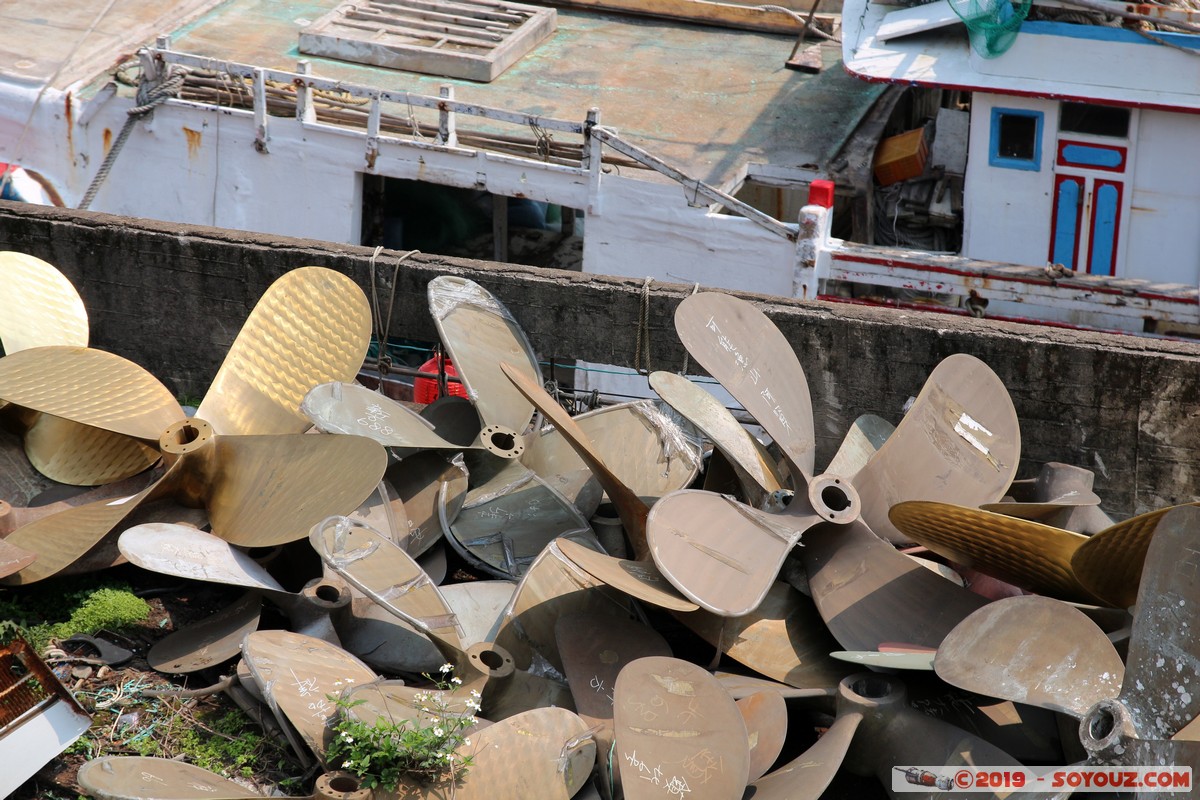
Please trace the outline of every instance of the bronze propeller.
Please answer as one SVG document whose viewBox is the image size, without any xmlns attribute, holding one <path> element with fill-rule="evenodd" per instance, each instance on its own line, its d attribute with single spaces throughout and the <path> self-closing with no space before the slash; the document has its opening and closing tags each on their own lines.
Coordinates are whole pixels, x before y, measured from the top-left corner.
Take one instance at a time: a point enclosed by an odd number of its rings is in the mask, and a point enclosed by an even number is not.
<svg viewBox="0 0 1200 800">
<path fill-rule="evenodd" d="M 156 443 L 169 468 L 160 479 L 131 498 L 87 504 L 32 522 L 9 536 L 13 543 L 39 554 L 37 562 L 5 580 L 17 584 L 41 580 L 66 568 L 122 523 L 140 504 L 170 497 L 185 505 L 207 508 L 213 531 L 234 544 L 263 546 L 302 538 L 313 523 L 333 512 L 350 512 L 378 485 L 387 461 L 383 448 L 367 438 L 300 435 L 309 425 L 298 409 L 300 399 L 314 383 L 351 377 L 360 366 L 369 338 L 369 312 L 362 291 L 347 277 L 324 268 L 306 267 L 287 273 L 271 286 L 253 310 L 226 357 L 195 418 L 187 419 L 167 389 L 142 368 L 117 356 L 84 348 L 34 348 L 0 359 L 0 397 L 16 405 Z M 64 362 L 71 366 L 63 379 Z"/>
</svg>

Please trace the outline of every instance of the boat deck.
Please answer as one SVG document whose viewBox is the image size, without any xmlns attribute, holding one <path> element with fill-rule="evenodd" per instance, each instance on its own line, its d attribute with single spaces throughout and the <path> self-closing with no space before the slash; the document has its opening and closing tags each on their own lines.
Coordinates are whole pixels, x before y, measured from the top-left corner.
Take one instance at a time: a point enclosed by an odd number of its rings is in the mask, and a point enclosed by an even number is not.
<svg viewBox="0 0 1200 800">
<path fill-rule="evenodd" d="M 811 76 L 784 67 L 795 41 L 791 36 L 740 31 L 662 20 L 558 9 L 558 31 L 488 85 L 368 66 L 298 53 L 298 32 L 337 5 L 337 0 L 232 0 L 214 5 L 210 0 L 189 0 L 181 15 L 195 18 L 187 24 L 158 24 L 167 14 L 165 0 L 119 0 L 82 47 L 72 54 L 71 48 L 105 4 L 99 0 L 78 0 L 57 5 L 54 22 L 44 18 L 38 0 L 15 0 L 0 10 L 0 25 L 20 23 L 18 37 L 6 37 L 8 52 L 0 54 L 0 76 L 8 76 L 19 54 L 39 50 L 41 38 L 57 41 L 54 57 L 71 62 L 57 76 L 48 56 L 41 72 L 27 75 L 60 86 L 82 79 L 82 65 L 89 65 L 98 79 L 83 91 L 96 90 L 121 53 L 132 53 L 131 38 L 152 44 L 154 34 L 171 31 L 174 51 L 292 71 L 300 58 L 308 58 L 317 77 L 437 96 L 441 84 L 455 85 L 456 100 L 582 122 L 589 108 L 600 107 L 602 123 L 693 176 L 720 187 L 731 187 L 746 174 L 748 163 L 770 164 L 772 175 L 801 177 L 829 162 L 883 89 L 847 76 L 839 64 L 837 44 L 825 45 L 826 70 Z M 60 6 L 70 7 L 70 14 L 56 12 Z"/>
</svg>

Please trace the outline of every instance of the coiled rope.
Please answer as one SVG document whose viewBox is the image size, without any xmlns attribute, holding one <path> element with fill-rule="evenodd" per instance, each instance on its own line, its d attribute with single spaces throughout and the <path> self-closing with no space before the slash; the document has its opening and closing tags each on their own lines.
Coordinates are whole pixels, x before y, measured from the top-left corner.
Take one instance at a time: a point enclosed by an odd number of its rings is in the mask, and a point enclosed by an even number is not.
<svg viewBox="0 0 1200 800">
<path fill-rule="evenodd" d="M 150 117 L 157 106 L 178 95 L 182 88 L 187 74 L 185 70 L 170 65 L 166 78 L 160 82 L 156 83 L 146 80 L 144 76 L 138 85 L 137 96 L 137 105 L 127 111 L 127 118 L 117 138 L 110 149 L 78 207 L 82 210 L 87 210 L 112 168 L 136 122 Z"/>
</svg>

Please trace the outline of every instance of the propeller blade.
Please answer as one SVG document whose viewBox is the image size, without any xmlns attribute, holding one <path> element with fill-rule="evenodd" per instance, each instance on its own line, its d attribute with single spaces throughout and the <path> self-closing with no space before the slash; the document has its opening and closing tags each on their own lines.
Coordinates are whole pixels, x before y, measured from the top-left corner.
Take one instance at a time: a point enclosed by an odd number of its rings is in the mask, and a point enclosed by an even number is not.
<svg viewBox="0 0 1200 800">
<path fill-rule="evenodd" d="M 1080 545 L 1071 560 L 1071 565 L 1080 583 L 1090 591 L 1117 607 L 1127 608 L 1137 602 L 1139 585 L 1143 575 L 1147 551 L 1163 516 L 1182 505 L 1159 509 L 1127 519 L 1099 532 Z M 1187 504 L 1195 507 L 1200 503 Z"/>
<path fill-rule="evenodd" d="M 565 709 L 548 707 L 528 711 L 488 726 L 471 735 L 471 745 L 461 747 L 459 752 L 472 758 L 473 762 L 465 778 L 453 785 L 442 783 L 423 785 L 402 779 L 395 796 L 413 800 L 495 800 L 499 798 L 527 798 L 541 800 L 568 800 L 583 788 L 596 761 L 596 746 L 588 733 L 586 724 L 575 714 Z"/>
<path fill-rule="evenodd" d="M 21 548 L 11 542 L 0 539 L 0 578 L 6 577 L 31 565 L 37 558 L 36 553 Z"/>
<path fill-rule="evenodd" d="M 689 662 L 674 658 L 648 657 L 631 662 L 622 669 L 615 683 L 614 703 L 615 751 L 625 795 L 628 800 L 659 799 L 663 793 L 687 794 L 693 800 L 741 800 L 749 771 L 749 742 L 745 724 L 734 701 L 714 676 Z"/>
<path fill-rule="evenodd" d="M 438 452 L 424 452 L 409 456 L 388 468 L 385 477 L 395 491 L 407 520 L 407 534 L 396 543 L 414 557 L 420 556 L 442 538 L 443 529 L 448 527 L 457 519 L 468 493 L 468 474 L 461 458 L 448 459 Z"/>
<path fill-rule="evenodd" d="M 170 674 L 187 674 L 219 664 L 238 655 L 245 636 L 258 628 L 262 606 L 261 594 L 250 590 L 230 606 L 206 619 L 178 630 L 158 641 L 147 654 L 147 661 L 153 670 Z"/>
<path fill-rule="evenodd" d="M 178 463 L 167 470 L 161 478 L 135 495 L 109 500 L 102 500 L 67 509 L 27 524 L 10 534 L 5 540 L 14 545 L 37 554 L 36 561 L 19 571 L 0 580 L 7 585 L 22 585 L 42 580 L 63 571 L 81 558 L 141 505 L 170 496 L 183 481 L 184 471 Z"/>
<path fill-rule="evenodd" d="M 371 312 L 366 297 L 355 282 L 343 274 L 321 267 L 304 267 L 287 272 L 268 287 L 241 328 L 195 415 L 221 434 L 279 434 L 302 433 L 310 424 L 298 408 L 309 389 L 324 382 L 353 380 L 363 362 L 371 337 Z"/>
<path fill-rule="evenodd" d="M 551 484 L 516 460 L 509 460 L 491 480 L 469 492 L 456 520 L 445 533 L 448 542 L 472 566 L 500 578 L 520 579 L 533 559 L 556 537 L 580 530 L 590 530 L 587 520 L 569 500 Z M 580 484 L 588 479 L 585 473 L 576 476 Z"/>
<path fill-rule="evenodd" d="M 968 507 L 928 501 L 907 501 L 893 506 L 888 517 L 904 538 L 922 545 L 955 563 L 987 574 L 1029 591 L 1076 602 L 1095 603 L 1098 599 L 1075 579 L 1071 564 L 1073 555 L 1088 537 L 1026 520 Z"/>
<path fill-rule="evenodd" d="M 139 439 L 157 440 L 166 428 L 184 417 L 182 410 L 169 390 L 148 372 L 132 362 L 117 355 L 89 348 L 54 346 L 23 350 L 0 359 L 0 399 L 30 409 Z"/>
<path fill-rule="evenodd" d="M 1126 662 L 1126 678 L 1118 699 L 1126 708 L 1140 739 L 1151 740 L 1169 739 L 1200 714 L 1200 680 L 1200 619 L 1196 607 L 1196 599 L 1200 594 L 1200 508 L 1186 506 L 1172 509 L 1161 517 L 1147 549 Z"/>
<path fill-rule="evenodd" d="M 457 618 L 437 588 L 409 555 L 380 533 L 344 517 L 331 517 L 311 528 L 310 542 L 325 564 L 359 591 L 432 637 L 462 651 L 461 631 Z"/>
<path fill-rule="evenodd" d="M 447 441 L 437 434 L 433 424 L 408 408 L 377 391 L 353 383 L 331 382 L 318 385 L 308 392 L 300 404 L 300 411 L 322 432 L 366 436 L 385 446 L 403 451 L 405 455 L 428 449 L 442 449 L 461 450 L 462 446 Z"/>
<path fill-rule="evenodd" d="M 503 647 L 511 654 L 518 669 L 527 670 L 544 660 L 561 674 L 565 669 L 555 628 L 559 619 L 566 615 L 586 614 L 618 626 L 630 614 L 629 601 L 624 597 L 609 591 L 604 584 L 581 569 L 563 555 L 559 545 L 570 540 L 560 539 L 549 543 L 527 571 L 501 614 L 494 642 Z M 597 546 L 590 531 L 578 536 L 583 545 Z M 598 630 L 587 629 L 588 636 L 600 635 Z"/>
<path fill-rule="evenodd" d="M 200 419 L 191 421 L 198 435 L 181 460 L 196 461 L 205 439 L 211 436 L 214 453 L 203 477 L 208 481 L 206 502 L 213 532 L 233 544 L 248 547 L 272 546 L 305 537 L 312 526 L 329 515 L 352 513 L 378 486 L 388 463 L 385 448 L 365 437 L 312 435 L 215 436 Z"/>
<path fill-rule="evenodd" d="M 853 479 L 861 499 L 863 519 L 878 536 L 889 541 L 904 542 L 906 537 L 887 519 L 891 506 L 907 500 L 947 501 L 971 508 L 1000 499 L 1011 483 L 1020 456 L 1020 432 L 1016 413 L 1004 384 L 986 364 L 970 355 L 954 354 L 940 362 L 929 377 L 913 405 L 893 433 Z"/>
<path fill-rule="evenodd" d="M 895 430 L 895 426 L 875 414 L 863 414 L 855 420 L 834 457 L 826 469 L 827 473 L 841 476 L 852 481 Z"/>
<path fill-rule="evenodd" d="M 132 563 L 144 569 L 181 578 L 227 584 L 268 592 L 287 592 L 270 573 L 246 553 L 235 549 L 228 541 L 190 527 L 165 523 L 149 523 L 128 528 L 119 536 L 118 545 L 121 553 Z"/>
<path fill-rule="evenodd" d="M 845 650 L 878 650 L 883 643 L 892 642 L 936 648 L 948 632 L 970 614 L 985 604 L 984 599 L 924 568 L 876 536 L 863 519 L 846 526 L 822 525 L 808 531 L 801 549 L 812 597 L 831 632 Z"/>
<path fill-rule="evenodd" d="M 242 644 L 243 658 L 255 682 L 277 715 L 293 747 L 302 754 L 305 750 L 292 736 L 285 720 L 289 722 L 302 741 L 324 765 L 326 749 L 332 737 L 331 727 L 337 715 L 337 708 L 329 696 L 338 696 L 346 689 L 376 680 L 376 674 L 362 662 L 342 649 L 320 639 L 281 630 L 268 630 L 248 633 Z"/>
<path fill-rule="evenodd" d="M 427 290 L 430 309 L 442 341 L 485 426 L 479 440 L 487 446 L 492 435 L 520 436 L 531 423 L 533 408 L 527 399 L 513 389 L 499 369 L 501 363 L 510 362 L 519 375 L 540 386 L 541 376 L 536 356 L 524 333 L 506 307 L 492 295 L 476 283 L 456 276 L 439 276 L 429 282 Z M 501 441 L 499 451 L 510 450 L 514 444 Z"/>
<path fill-rule="evenodd" d="M 700 469 L 699 450 L 685 435 L 679 426 L 650 401 L 640 400 L 599 408 L 571 418 L 595 446 L 597 454 L 614 474 L 637 496 L 647 502 L 690 484 Z M 534 436 L 521 460 L 523 464 L 560 490 L 578 507 L 583 516 L 590 517 L 599 505 L 603 491 L 573 447 L 557 429 L 547 426 Z M 585 490 L 573 496 L 563 488 L 580 471 L 589 478 Z"/>
<path fill-rule="evenodd" d="M 769 495 L 783 488 L 784 480 L 762 446 L 734 417 L 732 413 L 711 394 L 685 377 L 659 370 L 649 376 L 649 384 L 668 404 L 703 433 L 735 467 L 749 496 L 753 496 L 752 490 L 755 486 L 758 494 Z M 751 485 L 746 487 L 747 478 Z"/>
<path fill-rule="evenodd" d="M 675 311 L 675 327 L 686 350 L 759 422 L 808 483 L 814 474 L 815 446 L 812 406 L 807 380 L 798 358 L 786 338 L 764 314 L 748 302 L 720 293 L 699 293 L 686 298 Z"/>
<path fill-rule="evenodd" d="M 26 454 L 34 468 L 43 475 L 58 482 L 78 486 L 95 486 L 107 484 L 137 475 L 152 466 L 160 457 L 158 451 L 131 437 L 47 414 L 38 414 L 32 425 L 24 432 L 23 441 Z"/>
<path fill-rule="evenodd" d="M 448 717 L 461 718 L 473 717 L 476 703 L 469 693 L 456 690 L 449 691 L 408 686 L 403 681 L 379 679 L 370 683 L 352 686 L 341 694 L 348 704 L 343 714 L 351 716 L 368 725 L 374 726 L 381 718 L 393 724 L 409 721 L 425 726 L 436 723 L 442 718 Z M 467 736 L 493 723 L 486 720 L 479 720 L 479 724 L 461 729 L 462 733 Z M 432 702 L 438 709 L 436 715 L 429 710 Z"/>
<path fill-rule="evenodd" d="M 793 687 L 834 689 L 849 670 L 829 658 L 828 653 L 838 648 L 837 644 L 824 625 L 813 602 L 786 583 L 777 580 L 769 589 L 764 599 L 752 613 L 739 617 L 724 617 L 702 610 L 674 615 L 686 626 L 720 652 L 761 674 Z"/>
<path fill-rule="evenodd" d="M 617 559 L 566 538 L 560 538 L 557 543 L 563 555 L 578 567 L 594 578 L 637 599 L 659 607 L 677 611 L 693 611 L 700 608 L 681 594 L 658 570 L 652 562 Z"/>
<path fill-rule="evenodd" d="M 646 540 L 646 519 L 650 508 L 623 481 L 610 471 L 587 435 L 541 386 L 511 364 L 501 363 L 500 367 L 502 371 L 522 395 L 528 399 L 571 445 L 605 490 L 611 502 L 616 506 L 627 535 L 638 561 L 649 561 L 649 552 Z"/>
<path fill-rule="evenodd" d="M 172 759 L 135 756 L 103 756 L 86 761 L 79 769 L 77 779 L 79 784 L 89 795 L 104 800 L 241 800 L 245 798 L 261 799 L 262 795 L 200 767 Z"/>
<path fill-rule="evenodd" d="M 787 707 L 783 696 L 774 691 L 764 690 L 748 697 L 737 700 L 736 704 L 748 731 L 750 747 L 748 781 L 753 782 L 764 776 L 780 755 L 787 735 L 788 717 Z"/>
<path fill-rule="evenodd" d="M 787 555 L 808 529 L 829 517 L 810 508 L 803 497 L 796 496 L 783 514 L 766 514 L 727 497 L 700 490 L 680 490 L 661 498 L 652 508 L 647 521 L 647 537 L 653 559 L 662 574 L 686 596 L 703 608 L 723 616 L 739 617 L 752 612 L 763 599 L 778 575 Z M 827 515 L 837 518 L 844 512 L 830 510 Z"/>
<path fill-rule="evenodd" d="M 54 266 L 33 256 L 13 251 L 2 251 L 0 255 L 0 344 L 8 355 L 35 347 L 54 345 L 87 347 L 89 331 L 86 309 L 73 284 Z"/>
<path fill-rule="evenodd" d="M 1049 597 L 1027 596 L 998 600 L 971 614 L 950 632 L 938 649 L 933 668 L 945 682 L 979 694 L 1006 699 L 1081 717 L 1097 702 L 1118 695 L 1126 671 L 1120 657 L 1104 633 L 1078 609 Z"/>
<path fill-rule="evenodd" d="M 744 698 L 761 691 L 767 690 L 776 692 L 786 699 L 800 698 L 811 699 L 835 696 L 838 681 L 834 682 L 831 688 L 811 688 L 807 689 L 797 688 L 770 680 L 755 677 L 718 671 L 714 674 L 729 694 L 736 700 Z"/>
<path fill-rule="evenodd" d="M 960 766 L 988 766 L 1022 768 L 1018 761 L 985 740 L 941 720 L 927 716 L 909 706 L 904 685 L 891 677 L 875 673 L 861 673 L 846 678 L 839 687 L 838 717 L 854 714 L 862 717 L 844 761 L 845 766 L 855 774 L 876 776 L 891 793 L 893 782 L 904 783 L 903 768 L 930 765 L 944 765 L 953 775 L 953 768 Z M 973 786 L 970 793 L 957 792 L 937 793 L 937 797 L 1007 797 L 1010 790 L 1002 789 L 995 793 Z M 1048 793 L 1031 796 L 1048 797 Z"/>
<path fill-rule="evenodd" d="M 670 646 L 658 632 L 640 623 L 606 614 L 575 612 L 559 616 L 553 629 L 564 672 L 571 688 L 577 711 L 590 726 L 603 722 L 607 730 L 601 734 L 606 747 L 612 742 L 613 695 L 618 675 L 627 664 L 645 657 L 672 657 Z"/>
<path fill-rule="evenodd" d="M 931 650 L 918 652 L 910 651 L 834 651 L 829 654 L 832 658 L 866 668 L 878 669 L 934 671 L 934 659 L 935 651 Z"/>
<path fill-rule="evenodd" d="M 833 780 L 847 753 L 863 717 L 858 711 L 839 714 L 835 721 L 816 742 L 798 757 L 783 767 L 760 778 L 752 784 L 754 800 L 818 800 Z"/>
</svg>

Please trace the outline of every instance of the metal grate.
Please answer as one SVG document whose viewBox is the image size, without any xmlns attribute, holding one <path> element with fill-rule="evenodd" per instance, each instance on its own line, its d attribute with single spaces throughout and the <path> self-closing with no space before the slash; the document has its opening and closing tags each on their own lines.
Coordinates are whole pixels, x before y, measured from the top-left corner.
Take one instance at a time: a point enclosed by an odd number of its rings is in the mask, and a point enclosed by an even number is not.
<svg viewBox="0 0 1200 800">
<path fill-rule="evenodd" d="M 0 738 L 23 720 L 29 713 L 51 702 L 65 690 L 57 679 L 23 639 L 19 637 L 0 647 Z"/>
<path fill-rule="evenodd" d="M 492 80 L 550 35 L 556 28 L 555 9 L 496 0 L 360 0 L 345 2 L 301 31 L 299 48 L 302 53 L 391 68 L 486 82 Z"/>
</svg>

